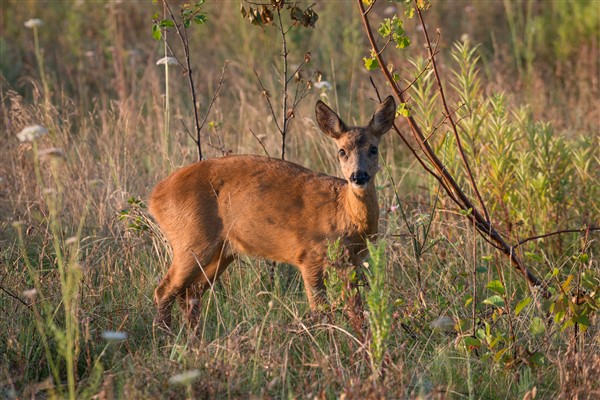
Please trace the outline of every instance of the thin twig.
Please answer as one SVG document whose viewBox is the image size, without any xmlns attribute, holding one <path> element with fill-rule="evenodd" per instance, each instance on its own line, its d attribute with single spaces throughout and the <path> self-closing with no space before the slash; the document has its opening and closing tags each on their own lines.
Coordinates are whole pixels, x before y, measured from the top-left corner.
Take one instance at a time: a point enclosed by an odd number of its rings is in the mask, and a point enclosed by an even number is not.
<svg viewBox="0 0 600 400">
<path fill-rule="evenodd" d="M 205 116 L 200 124 L 200 130 L 203 128 L 206 122 L 212 107 L 224 82 L 224 75 L 229 61 L 225 60 L 217 86 L 214 91 L 211 100 L 208 105 Z"/>
<path fill-rule="evenodd" d="M 424 141 L 427 142 L 431 137 L 445 122 L 448 118 L 448 116 L 446 115 L 444 115 L 443 119 L 437 124 L 431 132 L 425 139 Z M 457 110 L 465 106 L 465 102 L 458 107 L 452 111 L 452 114 L 456 113 Z M 459 121 L 463 119 L 464 117 L 460 119 L 459 120 Z"/>
<path fill-rule="evenodd" d="M 600 227 L 584 227 L 586 228 L 574 229 L 568 229 L 560 230 L 548 233 L 537 235 L 532 236 L 519 241 L 516 245 L 512 246 L 513 250 L 524 244 L 530 241 L 537 240 L 557 235 L 569 233 L 580 233 L 589 232 L 600 231 Z"/>
<path fill-rule="evenodd" d="M 13 298 L 29 309 L 30 307 L 30 305 L 24 301 L 18 296 L 5 288 L 2 286 L 0 286 L 0 290 L 1 290 L 9 296 Z"/>
<path fill-rule="evenodd" d="M 263 149 L 265 153 L 269 158 L 270 156 L 270 155 L 267 150 L 265 146 L 259 137 L 254 133 L 252 129 L 249 129 L 251 133 L 254 137 L 259 143 Z"/>
<path fill-rule="evenodd" d="M 441 99 L 448 122 L 449 121 L 456 140 L 458 150 L 466 170 L 469 180 L 478 200 L 487 222 L 491 225 L 491 221 L 486 207 L 473 176 L 468 160 L 465 154 L 457 127 L 457 125 L 454 121 L 448 105 L 435 59 L 434 49 L 432 47 L 426 25 L 423 18 L 422 13 L 418 5 L 417 0 L 415 0 L 415 7 L 420 20 L 427 46 L 428 51 L 430 55 L 431 64 L 433 69 Z M 439 43 L 439 30 L 437 43 Z"/>
<path fill-rule="evenodd" d="M 192 98 L 192 103 L 194 112 L 194 116 L 196 131 L 196 139 L 194 139 L 196 143 L 198 151 L 198 159 L 203 160 L 201 142 L 201 129 L 199 119 L 195 88 L 192 71 L 189 48 L 189 41 L 187 37 L 187 31 L 184 25 L 184 32 L 181 31 L 180 26 L 177 22 L 171 8 L 166 0 L 163 1 L 173 21 L 177 33 L 183 46 L 186 63 L 187 74 Z"/>
<path fill-rule="evenodd" d="M 289 30 L 286 32 L 284 31 L 280 8 L 276 9 L 279 22 L 279 26 L 281 33 L 282 47 L 283 69 L 283 88 L 282 111 L 282 125 L 283 129 L 281 131 L 282 140 L 281 155 L 281 159 L 284 160 L 285 158 L 285 148 L 287 132 L 287 128 L 289 121 L 289 117 L 287 111 L 288 89 L 288 80 L 287 76 L 288 70 L 288 62 L 287 58 L 288 54 L 287 45 L 286 35 Z"/>
<path fill-rule="evenodd" d="M 277 128 L 280 133 L 282 133 L 282 129 L 279 125 L 278 120 L 270 99 L 270 95 L 269 91 L 265 88 L 256 69 L 253 69 L 253 70 L 258 81 L 261 89 L 261 93 L 265 96 L 266 99 L 275 123 Z"/>
</svg>

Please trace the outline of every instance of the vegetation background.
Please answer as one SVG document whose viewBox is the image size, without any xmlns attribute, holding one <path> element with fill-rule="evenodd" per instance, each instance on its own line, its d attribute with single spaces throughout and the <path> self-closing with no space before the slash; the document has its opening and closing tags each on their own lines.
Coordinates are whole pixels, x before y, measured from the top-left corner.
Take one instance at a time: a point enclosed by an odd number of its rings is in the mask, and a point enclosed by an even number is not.
<svg viewBox="0 0 600 400">
<path fill-rule="evenodd" d="M 179 66 L 155 65 L 165 55 L 163 42 L 152 39 L 153 14 L 165 15 L 162 5 L 146 1 L 36 1 L 2 0 L 0 22 L 0 311 L 0 398 L 145 398 L 285 398 L 598 398 L 600 367 L 598 237 L 593 231 L 564 234 L 527 242 L 519 248 L 528 265 L 548 285 L 551 296 L 545 299 L 529 288 L 505 258 L 479 236 L 391 131 L 382 145 L 382 170 L 377 178 L 381 210 L 381 245 L 373 248 L 368 276 L 372 289 L 363 288 L 369 325 L 356 330 L 344 314 L 349 273 L 333 268 L 327 283 L 333 310 L 333 321 L 310 321 L 301 281 L 293 267 L 243 258 L 235 262 L 203 300 L 203 323 L 195 336 L 181 323 L 172 339 L 153 333 L 153 291 L 168 265 L 169 253 L 144 206 L 152 186 L 172 171 L 197 159 L 195 144 L 186 131 L 194 125 L 187 79 Z M 600 2 L 506 0 L 502 1 L 437 1 L 424 14 L 431 32 L 440 31 L 438 63 L 451 104 L 455 109 L 479 187 L 499 228 L 515 242 L 540 233 L 600 224 L 600 117 L 599 76 Z M 231 153 L 280 154 L 281 140 L 265 98 L 266 89 L 277 106 L 281 100 L 281 37 L 273 26 L 255 27 L 241 16 L 239 1 L 209 1 L 201 7 L 209 19 L 189 30 L 191 57 L 200 113 L 206 112 L 227 60 L 223 83 L 202 132 L 205 158 Z M 290 86 L 313 84 L 290 121 L 286 158 L 319 171 L 336 174 L 335 148 L 315 127 L 313 112 L 317 98 L 329 103 L 349 124 L 365 123 L 377 103 L 370 76 L 383 94 L 388 91 L 378 72 L 364 69 L 369 48 L 355 1 L 322 1 L 313 6 L 319 17 L 315 28 L 293 27 L 287 37 L 291 71 L 311 52 L 310 62 L 302 66 L 303 80 Z M 389 53 L 402 81 L 411 82 L 428 59 L 418 22 L 404 15 L 404 4 L 379 0 L 369 16 L 375 24 L 398 13 L 412 45 Z M 411 88 L 411 114 L 430 132 L 443 118 L 431 73 L 424 73 Z M 455 146 L 443 124 L 431 139 L 449 168 L 461 176 Z M 35 123 L 47 128 L 48 135 L 20 143 L 16 133 Z M 179 59 L 183 54 L 173 30 L 166 37 Z M 409 130 L 400 117 L 400 129 Z"/>
</svg>

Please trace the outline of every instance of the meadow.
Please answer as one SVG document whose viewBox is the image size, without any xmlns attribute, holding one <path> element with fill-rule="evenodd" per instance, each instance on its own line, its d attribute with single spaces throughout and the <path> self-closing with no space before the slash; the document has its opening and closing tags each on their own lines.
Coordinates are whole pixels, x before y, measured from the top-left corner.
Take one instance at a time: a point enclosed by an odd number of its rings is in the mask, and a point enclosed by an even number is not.
<svg viewBox="0 0 600 400">
<path fill-rule="evenodd" d="M 381 53 L 373 54 L 357 1 L 300 2 L 293 8 L 234 1 L 168 2 L 178 23 L 188 18 L 187 37 L 204 158 L 250 153 L 284 158 L 320 172 L 340 176 L 335 145 L 317 129 L 314 114 L 316 100 L 323 100 L 351 125 L 366 124 L 381 97 L 395 93 L 378 64 L 382 55 L 396 85 L 403 89 L 396 125 L 382 140 L 377 188 L 380 208 L 379 234 L 366 265 L 356 272 L 344 265 L 338 244 L 331 243 L 327 288 L 330 308 L 324 316 L 311 317 L 301 278 L 294 267 L 239 256 L 203 298 L 201 324 L 192 333 L 175 306 L 173 336 L 153 329 L 153 291 L 168 268 L 171 252 L 145 205 L 154 184 L 180 167 L 197 161 L 196 124 L 184 49 L 162 1 L 1 1 L 0 24 L 0 398 L 248 398 L 591 399 L 600 397 L 599 270 L 600 182 L 600 4 L 596 1 L 421 1 L 424 27 L 410 2 L 362 1 Z M 436 179 L 426 169 L 438 171 L 412 135 L 412 123 L 419 126 L 443 168 L 474 206 L 469 208 L 443 189 L 448 181 Z M 511 251 L 508 257 L 475 220 L 475 213 L 485 214 Z M 510 259 L 512 252 L 541 284 L 531 285 Z M 423 27 L 435 45 L 435 71 L 431 62 Z M 363 306 L 350 301 L 359 292 Z"/>
</svg>

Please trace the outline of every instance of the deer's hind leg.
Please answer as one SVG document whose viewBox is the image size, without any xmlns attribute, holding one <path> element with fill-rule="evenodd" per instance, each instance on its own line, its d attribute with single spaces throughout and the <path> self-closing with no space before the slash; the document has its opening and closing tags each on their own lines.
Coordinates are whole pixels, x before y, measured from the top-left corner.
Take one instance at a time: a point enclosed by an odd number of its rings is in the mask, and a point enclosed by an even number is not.
<svg viewBox="0 0 600 400">
<path fill-rule="evenodd" d="M 202 291 L 193 287 L 195 283 L 202 280 L 203 270 L 210 266 L 214 259 L 218 259 L 219 254 L 221 254 L 222 244 L 215 246 L 207 246 L 202 243 L 195 243 L 190 245 L 173 247 L 174 254 L 172 263 L 166 274 L 155 291 L 155 300 L 157 307 L 157 315 L 155 320 L 155 324 L 162 328 L 170 329 L 172 307 L 175 300 L 181 297 L 190 296 L 193 298 L 198 298 Z M 189 295 L 185 294 L 189 291 Z"/>
<path fill-rule="evenodd" d="M 197 277 L 195 282 L 178 295 L 177 299 L 182 311 L 185 315 L 189 326 L 194 329 L 198 325 L 201 308 L 201 299 L 205 291 L 210 288 L 231 262 L 233 261 L 234 257 L 223 252 L 219 252 L 206 266 L 200 266 L 200 273 Z"/>
<path fill-rule="evenodd" d="M 166 274 L 154 292 L 154 297 L 157 308 L 157 315 L 155 319 L 155 324 L 162 328 L 170 329 L 171 323 L 171 315 L 173 303 L 180 294 L 185 291 L 195 282 L 200 271 L 197 261 L 191 252 L 179 252 L 175 250 L 172 263 Z"/>
</svg>

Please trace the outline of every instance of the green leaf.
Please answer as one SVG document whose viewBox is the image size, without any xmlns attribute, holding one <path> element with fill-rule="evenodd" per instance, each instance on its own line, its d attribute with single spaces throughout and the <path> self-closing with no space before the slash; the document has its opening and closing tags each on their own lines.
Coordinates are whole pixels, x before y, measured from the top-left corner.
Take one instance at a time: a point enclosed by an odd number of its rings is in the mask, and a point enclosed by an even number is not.
<svg viewBox="0 0 600 400">
<path fill-rule="evenodd" d="M 208 18 L 206 14 L 198 14 L 194 16 L 194 22 L 197 24 L 204 24 L 207 20 Z"/>
<path fill-rule="evenodd" d="M 365 68 L 370 71 L 379 68 L 379 65 L 377 59 L 374 57 L 369 58 L 365 57 L 363 57 Z"/>
<path fill-rule="evenodd" d="M 567 319 L 561 327 L 560 330 L 562 332 L 569 328 L 574 326 L 575 324 L 574 320 L 572 319 Z"/>
<path fill-rule="evenodd" d="M 515 308 L 514 313 L 515 311 L 515 316 L 518 316 L 523 309 L 532 302 L 532 298 L 528 296 L 519 302 Z"/>
<path fill-rule="evenodd" d="M 387 17 L 381 24 L 378 30 L 378 32 L 382 37 L 386 37 L 390 35 L 392 32 L 391 24 L 391 20 Z"/>
<path fill-rule="evenodd" d="M 469 350 L 471 350 L 471 348 L 477 348 L 481 347 L 481 343 L 479 339 L 472 337 L 468 336 L 463 338 L 463 345 Z"/>
<path fill-rule="evenodd" d="M 480 329 L 477 329 L 475 334 L 477 338 L 481 341 L 486 339 L 486 334 L 484 330 L 485 329 L 478 328 Z"/>
<path fill-rule="evenodd" d="M 485 267 L 483 266 L 480 266 L 476 267 L 475 271 L 478 273 L 485 273 L 489 270 Z"/>
<path fill-rule="evenodd" d="M 529 357 L 529 361 L 533 364 L 538 366 L 542 366 L 546 365 L 546 359 L 543 353 L 537 352 L 536 352 Z"/>
<path fill-rule="evenodd" d="M 498 280 L 494 280 L 490 282 L 489 282 L 486 287 L 491 290 L 501 295 L 507 294 L 506 293 L 506 291 L 502 283 Z"/>
<path fill-rule="evenodd" d="M 400 103 L 397 108 L 396 112 L 396 116 L 403 116 L 407 118 L 410 117 L 411 113 L 410 114 L 410 109 L 407 104 L 408 103 Z"/>
<path fill-rule="evenodd" d="M 471 214 L 473 210 L 474 209 L 470 208 L 467 210 L 462 210 L 464 209 L 459 210 L 459 214 L 464 215 L 462 216 L 467 216 Z"/>
<path fill-rule="evenodd" d="M 392 19 L 387 18 L 383 20 L 378 29 L 378 32 L 382 37 L 387 38 L 391 36 L 391 38 L 396 44 L 396 48 L 404 48 L 410 45 L 410 39 L 405 35 L 405 31 L 403 27 L 403 21 L 399 19 L 395 14 Z"/>
<path fill-rule="evenodd" d="M 159 26 L 156 24 L 154 24 L 152 28 L 152 37 L 156 40 L 160 40 L 162 37 L 162 33 Z"/>
<path fill-rule="evenodd" d="M 539 262 L 543 262 L 543 257 L 535 253 L 531 252 L 525 252 L 525 255 L 530 258 L 534 260 L 535 261 Z"/>
<path fill-rule="evenodd" d="M 402 48 L 409 47 L 411 43 L 410 39 L 406 36 L 403 36 L 396 38 L 396 48 Z"/>
<path fill-rule="evenodd" d="M 482 301 L 485 305 L 486 304 L 492 305 L 498 308 L 502 308 L 505 304 L 503 298 L 497 295 L 493 295 Z"/>
<path fill-rule="evenodd" d="M 163 20 L 159 21 L 159 26 L 162 28 L 174 27 L 175 25 L 173 21 L 168 19 Z"/>
<path fill-rule="evenodd" d="M 546 328 L 542 319 L 538 317 L 534 317 L 531 322 L 530 327 L 530 331 L 534 336 L 538 336 L 546 332 Z"/>
<path fill-rule="evenodd" d="M 562 287 L 563 292 L 567 293 L 570 292 L 570 285 L 573 279 L 573 275 L 568 275 L 567 279 L 561 284 L 561 289 Z"/>
<path fill-rule="evenodd" d="M 465 308 L 471 304 L 473 300 L 473 298 L 474 297 L 470 296 L 466 299 L 464 306 Z"/>
<path fill-rule="evenodd" d="M 582 332 L 586 331 L 590 324 L 589 317 L 586 315 L 581 315 L 579 316 L 574 316 L 573 319 L 575 323 L 579 324 L 579 326 Z"/>
</svg>

